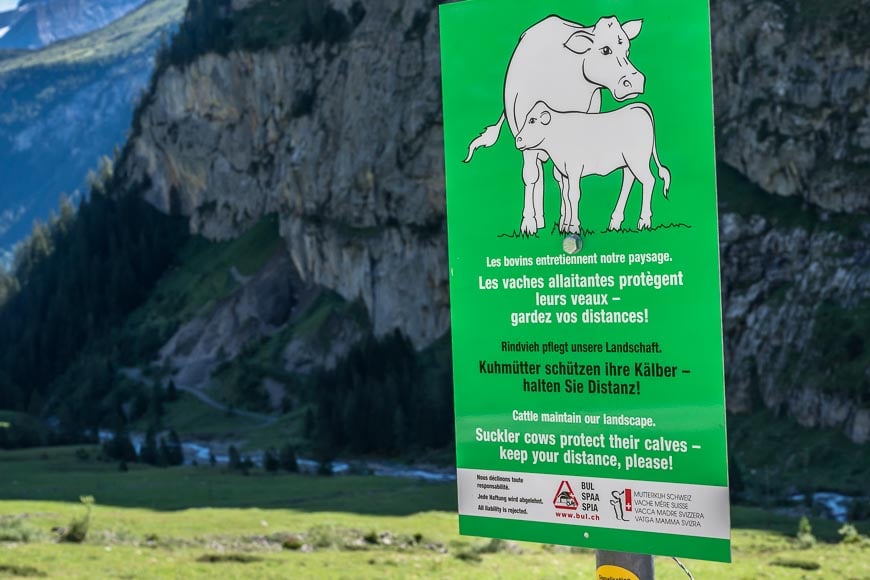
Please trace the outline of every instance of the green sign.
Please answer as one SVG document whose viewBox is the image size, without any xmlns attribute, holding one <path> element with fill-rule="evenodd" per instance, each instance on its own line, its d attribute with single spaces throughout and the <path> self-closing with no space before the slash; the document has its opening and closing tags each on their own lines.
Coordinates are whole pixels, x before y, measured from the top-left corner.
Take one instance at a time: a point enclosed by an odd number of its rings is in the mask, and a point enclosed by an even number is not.
<svg viewBox="0 0 870 580">
<path fill-rule="evenodd" d="M 440 7 L 460 526 L 463 534 L 561 544 L 601 549 L 730 561 L 730 545 L 709 16 L 707 0 L 553 0 L 549 1 L 471 0 Z"/>
</svg>

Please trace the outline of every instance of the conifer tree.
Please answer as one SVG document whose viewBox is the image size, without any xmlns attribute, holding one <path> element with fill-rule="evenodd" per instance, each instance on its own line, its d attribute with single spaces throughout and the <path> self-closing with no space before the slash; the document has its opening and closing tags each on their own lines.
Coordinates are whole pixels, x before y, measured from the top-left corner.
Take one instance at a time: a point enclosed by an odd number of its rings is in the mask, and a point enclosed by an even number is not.
<svg viewBox="0 0 870 580">
<path fill-rule="evenodd" d="M 170 402 L 174 402 L 178 400 L 179 395 L 178 390 L 174 381 L 170 380 L 168 384 L 166 395 L 166 399 Z"/>
<path fill-rule="evenodd" d="M 163 436 L 159 440 L 158 466 L 163 467 L 167 467 L 171 465 L 171 452 L 166 440 Z"/>
<path fill-rule="evenodd" d="M 152 387 L 151 399 L 149 407 L 149 417 L 153 424 L 159 424 L 163 418 L 164 412 L 164 393 L 162 388 L 159 383 L 155 382 Z"/>
<path fill-rule="evenodd" d="M 240 455 L 237 449 L 234 445 L 230 445 L 228 452 L 228 468 L 231 470 L 237 470 L 241 468 L 241 460 Z"/>
<path fill-rule="evenodd" d="M 274 448 L 270 448 L 265 451 L 263 458 L 263 466 L 264 470 L 270 473 L 276 473 L 281 466 L 277 453 Z"/>
<path fill-rule="evenodd" d="M 137 454 L 125 426 L 119 426 L 114 431 L 112 439 L 103 443 L 103 453 L 107 458 L 120 461 L 133 462 L 137 461 Z"/>
<path fill-rule="evenodd" d="M 156 429 L 152 426 L 147 430 L 143 444 L 140 453 L 140 460 L 144 463 L 151 465 L 157 465 L 159 461 L 159 450 L 156 437 Z"/>
<path fill-rule="evenodd" d="M 285 444 L 281 449 L 279 458 L 281 467 L 288 472 L 295 473 L 299 471 L 298 461 L 297 459 L 295 447 L 289 444 Z"/>
<path fill-rule="evenodd" d="M 48 224 L 36 222 L 29 238 L 20 244 L 13 261 L 13 271 L 0 273 L 0 375 L 4 378 L 2 407 L 15 410 L 42 412 L 40 401 L 54 401 L 54 411 L 62 423 L 56 442 L 83 441 L 83 428 L 98 429 L 115 410 L 115 404 L 99 404 L 114 387 L 114 376 L 95 362 L 77 359 L 83 347 L 96 344 L 121 323 L 125 317 L 146 298 L 150 289 L 174 257 L 187 234 L 182 220 L 162 215 L 147 204 L 136 191 L 123 188 L 113 173 L 111 163 L 103 160 L 97 178 L 106 195 L 92 195 L 76 208 L 66 196 L 61 198 L 58 212 Z M 99 347 L 94 357 L 111 363 L 117 359 L 111 339 Z"/>
<path fill-rule="evenodd" d="M 175 466 L 183 465 L 184 461 L 183 448 L 179 437 L 176 431 L 173 429 L 169 431 L 167 444 L 168 452 L 168 465 Z"/>
</svg>

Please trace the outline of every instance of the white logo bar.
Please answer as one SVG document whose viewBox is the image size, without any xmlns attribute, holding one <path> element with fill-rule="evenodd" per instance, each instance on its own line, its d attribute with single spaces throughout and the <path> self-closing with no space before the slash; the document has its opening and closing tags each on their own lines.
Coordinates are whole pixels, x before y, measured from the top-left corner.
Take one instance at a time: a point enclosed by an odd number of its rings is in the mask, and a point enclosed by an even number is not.
<svg viewBox="0 0 870 580">
<path fill-rule="evenodd" d="M 728 487 L 554 475 L 465 469 L 458 469 L 459 513 L 463 515 L 586 526 L 723 539 L 731 538 Z"/>
</svg>

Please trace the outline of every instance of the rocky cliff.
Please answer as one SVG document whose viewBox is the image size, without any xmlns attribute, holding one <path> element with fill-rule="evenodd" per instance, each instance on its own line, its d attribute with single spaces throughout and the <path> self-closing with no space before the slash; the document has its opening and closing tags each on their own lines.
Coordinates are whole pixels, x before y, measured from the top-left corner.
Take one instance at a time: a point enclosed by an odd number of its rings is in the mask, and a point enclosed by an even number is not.
<svg viewBox="0 0 870 580">
<path fill-rule="evenodd" d="M 438 41 L 434 2 L 389 0 L 363 3 L 336 2 L 329 10 L 354 30 L 345 41 L 296 44 L 265 52 L 232 51 L 226 57 L 209 54 L 183 69 L 172 68 L 159 80 L 153 103 L 141 117 L 141 134 L 133 142 L 127 171 L 134 181 L 151 180 L 147 198 L 159 208 L 191 215 L 191 229 L 215 240 L 235 236 L 268 212 L 278 212 L 289 251 L 304 280 L 334 289 L 349 300 L 363 299 L 378 335 L 400 327 L 421 347 L 443 335 L 449 327 Z"/>
<path fill-rule="evenodd" d="M 866 236 L 870 234 L 870 225 L 864 225 L 864 239 L 851 238 L 832 228 L 806 228 L 777 225 L 761 215 L 744 216 L 728 212 L 721 214 L 720 225 L 726 356 L 727 406 L 731 412 L 748 412 L 758 404 L 790 415 L 804 426 L 840 427 L 856 442 L 870 441 L 870 411 L 867 407 L 868 358 L 865 345 L 870 297 L 870 258 Z"/>
<path fill-rule="evenodd" d="M 712 9 L 718 157 L 769 193 L 800 198 L 804 204 L 742 204 L 741 215 L 726 212 L 721 215 L 721 230 L 726 368 L 729 410 L 740 412 L 761 405 L 786 413 L 804 425 L 841 427 L 854 442 L 870 442 L 870 320 L 867 315 L 870 298 L 870 219 L 870 197 L 870 1 L 823 2 L 807 1 L 713 0 Z"/>
<path fill-rule="evenodd" d="M 150 184 L 146 196 L 157 208 L 190 216 L 191 229 L 215 240 L 235 237 L 267 213 L 278 213 L 287 250 L 305 282 L 333 289 L 349 300 L 362 300 L 377 335 L 399 327 L 421 348 L 442 335 L 449 327 L 438 39 L 436 2 L 429 0 L 334 0 L 319 3 L 319 17 L 329 20 L 332 36 L 266 48 L 238 45 L 222 54 L 207 54 L 182 67 L 171 67 L 159 79 L 121 170 L 131 180 Z M 828 211 L 866 212 L 869 206 L 866 185 L 870 122 L 867 94 L 867 27 L 851 36 L 839 34 L 833 21 L 818 27 L 803 14 L 770 1 L 720 0 L 713 3 L 718 130 L 720 157 L 769 193 L 804 198 L 801 223 L 787 224 L 776 218 L 776 203 L 725 211 L 721 224 L 730 408 L 742 412 L 760 404 L 787 412 L 804 424 L 842 427 L 855 441 L 868 441 L 866 327 L 859 326 L 844 344 L 849 356 L 816 348 L 815 340 L 824 335 L 824 316 L 844 316 L 867 305 L 870 286 L 866 219 L 858 217 L 858 227 L 827 227 Z M 258 3 L 236 3 L 235 19 L 257 8 Z M 838 360 L 847 372 L 829 366 Z"/>
<path fill-rule="evenodd" d="M 818 0 L 714 0 L 712 4 L 715 96 L 718 141 L 717 146 L 720 157 L 769 192 L 785 196 L 798 196 L 819 207 L 834 211 L 867 213 L 870 208 L 870 195 L 867 184 L 870 172 L 870 0 L 849 0 L 824 3 Z"/>
</svg>

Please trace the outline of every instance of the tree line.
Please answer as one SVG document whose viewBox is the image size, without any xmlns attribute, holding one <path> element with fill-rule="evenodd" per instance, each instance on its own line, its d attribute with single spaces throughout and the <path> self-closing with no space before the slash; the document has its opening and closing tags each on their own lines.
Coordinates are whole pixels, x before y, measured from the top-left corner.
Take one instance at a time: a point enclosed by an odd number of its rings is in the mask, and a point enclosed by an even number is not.
<svg viewBox="0 0 870 580">
<path fill-rule="evenodd" d="M 453 443 L 453 424 L 452 373 L 449 358 L 426 365 L 405 336 L 397 331 L 382 339 L 370 338 L 353 348 L 345 359 L 333 369 L 316 372 L 311 383 L 316 409 L 312 435 L 319 460 L 326 461 L 343 452 L 362 454 L 370 453 L 387 455 L 443 448 Z"/>
<path fill-rule="evenodd" d="M 158 75 L 170 66 L 185 67 L 204 54 L 211 53 L 225 55 L 234 50 L 263 51 L 294 43 L 338 43 L 346 41 L 354 29 L 366 15 L 363 5 L 357 1 L 350 5 L 347 14 L 335 9 L 327 0 L 273 0 L 268 3 L 255 4 L 240 11 L 233 11 L 231 0 L 189 0 L 184 18 L 169 42 L 165 43 L 157 53 L 155 70 Z"/>
<path fill-rule="evenodd" d="M 174 260 L 176 253 L 188 235 L 186 219 L 163 215 L 141 199 L 141 188 L 128 188 L 114 176 L 107 159 L 99 173 L 91 177 L 90 196 L 76 207 L 66 198 L 62 199 L 59 213 L 46 223 L 36 223 L 30 236 L 17 248 L 12 271 L 0 276 L 0 408 L 22 411 L 37 416 L 93 415 L 81 427 L 96 428 L 101 420 L 115 411 L 104 399 L 117 385 L 116 358 L 97 353 L 88 358 L 80 356 L 84 346 L 103 340 L 136 308 L 143 303 L 156 282 Z M 68 399 L 69 392 L 58 392 L 55 383 L 60 376 L 71 369 L 71 365 L 82 367 L 76 377 L 76 387 L 81 389 L 78 405 Z"/>
</svg>

